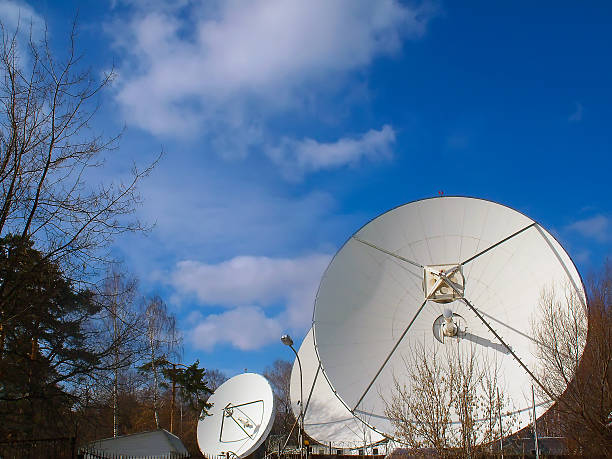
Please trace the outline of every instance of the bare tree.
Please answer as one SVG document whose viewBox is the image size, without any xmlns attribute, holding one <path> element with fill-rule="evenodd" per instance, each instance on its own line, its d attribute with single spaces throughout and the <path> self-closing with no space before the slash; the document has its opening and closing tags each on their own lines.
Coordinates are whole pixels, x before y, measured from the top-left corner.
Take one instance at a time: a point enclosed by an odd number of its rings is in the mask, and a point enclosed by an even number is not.
<svg viewBox="0 0 612 459">
<path fill-rule="evenodd" d="M 92 125 L 99 107 L 101 94 L 115 76 L 112 70 L 99 79 L 82 64 L 82 57 L 76 49 L 77 29 L 73 24 L 66 52 L 57 59 L 45 35 L 38 41 L 31 31 L 29 40 L 18 30 L 8 31 L 0 21 L 0 238 L 10 234 L 20 237 L 23 246 L 31 240 L 43 255 L 40 263 L 29 268 L 35 271 L 47 260 L 58 264 L 69 279 L 84 279 L 84 275 L 107 256 L 102 249 L 119 233 L 145 229 L 133 215 L 140 200 L 135 187 L 155 164 L 140 170 L 134 167 L 124 182 L 92 184 L 88 181 L 94 169 L 103 166 L 104 154 L 116 148 L 119 135 L 106 138 L 93 132 Z M 5 306 L 16 292 L 18 285 L 8 288 L 3 283 L 0 287 L 0 342 L 15 315 L 5 314 Z"/>
<path fill-rule="evenodd" d="M 278 359 L 273 362 L 272 366 L 265 367 L 263 374 L 270 383 L 272 387 L 276 401 L 276 415 L 272 431 L 273 434 L 277 434 L 288 435 L 295 421 L 291 407 L 290 388 L 292 365 L 289 361 Z M 292 432 L 297 433 L 296 428 Z"/>
<path fill-rule="evenodd" d="M 452 390 L 453 384 L 448 378 L 452 376 L 443 362 L 445 360 L 437 348 L 432 353 L 422 344 L 415 347 L 409 357 L 404 362 L 406 373 L 402 375 L 394 375 L 394 392 L 391 400 L 387 403 L 385 414 L 392 420 L 397 438 L 414 448 L 434 447 L 442 456 L 449 446 L 449 433 L 453 403 Z"/>
<path fill-rule="evenodd" d="M 497 413 L 504 411 L 503 430 L 509 432 L 516 419 L 509 411 L 503 388 L 499 384 L 498 367 L 495 362 L 483 362 L 472 344 L 466 350 L 452 344 L 442 347 L 435 345 L 429 348 L 420 342 L 404 361 L 405 374 L 394 375 L 394 388 L 391 399 L 387 401 L 385 413 L 392 421 L 398 439 L 413 448 L 434 448 L 441 457 L 459 455 L 463 457 L 475 457 L 482 452 L 483 446 L 500 436 L 499 424 L 493 422 Z"/>
<path fill-rule="evenodd" d="M 210 389 L 214 392 L 219 386 L 225 382 L 228 378 L 225 373 L 220 370 L 216 369 L 206 370 L 207 379 Z"/>
<path fill-rule="evenodd" d="M 486 369 L 480 382 L 479 395 L 480 405 L 481 409 L 480 414 L 481 419 L 479 443 L 483 445 L 488 445 L 491 452 L 495 451 L 499 451 L 496 444 L 498 441 L 512 432 L 514 428 L 518 423 L 518 414 L 514 411 L 512 403 L 505 393 L 504 386 L 500 376 L 500 368 L 498 362 L 495 360 L 491 362 L 485 359 L 482 365 Z"/>
<path fill-rule="evenodd" d="M 543 395 L 550 395 L 555 403 L 554 411 L 564 428 L 564 432 L 581 454 L 606 455 L 612 442 L 612 428 L 610 424 L 612 409 L 612 266 L 608 261 L 599 275 L 592 278 L 587 286 L 588 303 L 572 286 L 561 286 L 563 295 L 551 288 L 544 290 L 539 303 L 539 321 L 532 324 L 534 337 L 538 344 L 537 354 L 539 365 L 537 376 L 543 387 L 535 387 Z"/>
<path fill-rule="evenodd" d="M 272 387 L 281 411 L 287 411 L 291 409 L 290 389 L 290 385 L 292 365 L 289 361 L 278 359 L 273 362 L 272 367 L 266 367 L 263 374 L 270 383 Z"/>
<path fill-rule="evenodd" d="M 118 233 L 143 229 L 138 221 L 121 217 L 132 215 L 139 200 L 136 190 L 136 183 L 150 171 L 150 167 L 142 171 L 133 169 L 128 182 L 93 186 L 86 184 L 88 170 L 102 165 L 104 153 L 117 147 L 118 135 L 106 138 L 92 132 L 91 125 L 98 110 L 101 91 L 108 86 L 114 76 L 113 70 L 106 73 L 100 81 L 94 78 L 90 70 L 82 68 L 82 57 L 76 49 L 77 29 L 74 23 L 69 39 L 68 50 L 64 59 L 56 59 L 45 36 L 37 43 L 31 35 L 27 48 L 27 56 L 21 56 L 18 30 L 11 33 L 0 23 L 2 42 L 0 50 L 0 71 L 2 82 L 0 89 L 0 186 L 3 192 L 0 204 L 0 236 L 8 232 L 36 238 L 42 251 L 50 258 L 84 262 L 99 255 L 99 249 Z"/>
<path fill-rule="evenodd" d="M 113 418 L 113 436 L 119 435 L 119 394 L 121 381 L 125 380 L 124 373 L 136 362 L 141 358 L 146 350 L 142 337 L 144 329 L 144 318 L 136 305 L 137 283 L 135 278 L 130 277 L 125 271 L 121 271 L 118 266 L 114 266 L 103 280 L 95 298 L 100 307 L 100 312 L 97 317 L 95 324 L 101 332 L 101 339 L 103 346 L 111 348 L 111 352 L 107 354 L 103 367 L 98 378 L 98 390 L 107 390 L 111 392 Z"/>
<path fill-rule="evenodd" d="M 182 338 L 177 328 L 175 316 L 168 312 L 166 305 L 159 297 L 154 297 L 147 301 L 144 312 L 145 330 L 148 357 L 146 363 L 140 367 L 143 371 L 148 372 L 152 375 L 153 379 L 152 391 L 153 393 L 153 408 L 156 427 L 159 428 L 159 391 L 163 374 L 162 370 L 169 361 L 175 360 L 179 360 Z"/>
<path fill-rule="evenodd" d="M 470 343 L 469 352 L 460 352 L 458 348 L 453 347 L 450 353 L 448 379 L 451 385 L 451 392 L 453 396 L 453 403 L 459 426 L 456 433 L 456 443 L 462 453 L 463 457 L 474 457 L 476 447 L 479 442 L 482 425 L 479 421 L 481 412 L 480 399 L 481 399 L 480 388 L 484 378 L 484 367 L 478 364 L 475 346 Z"/>
</svg>

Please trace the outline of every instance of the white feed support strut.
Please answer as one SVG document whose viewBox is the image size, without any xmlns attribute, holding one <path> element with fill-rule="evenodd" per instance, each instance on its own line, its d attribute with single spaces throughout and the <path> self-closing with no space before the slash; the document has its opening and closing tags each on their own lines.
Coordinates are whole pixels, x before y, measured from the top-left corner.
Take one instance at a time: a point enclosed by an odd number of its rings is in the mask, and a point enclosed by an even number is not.
<svg viewBox="0 0 612 459">
<path fill-rule="evenodd" d="M 448 308 L 444 310 L 443 314 L 445 322 L 442 326 L 442 332 L 443 336 L 452 337 L 457 335 L 458 329 L 457 325 L 453 322 L 453 312 Z"/>
</svg>

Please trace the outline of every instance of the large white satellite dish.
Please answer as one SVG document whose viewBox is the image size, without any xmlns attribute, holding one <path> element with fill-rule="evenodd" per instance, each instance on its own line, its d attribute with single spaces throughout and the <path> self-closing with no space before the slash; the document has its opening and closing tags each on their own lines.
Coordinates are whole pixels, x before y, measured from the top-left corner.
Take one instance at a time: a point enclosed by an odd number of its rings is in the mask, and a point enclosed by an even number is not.
<svg viewBox="0 0 612 459">
<path fill-rule="evenodd" d="M 331 444 L 345 448 L 356 448 L 371 445 L 384 440 L 384 437 L 353 416 L 336 396 L 321 371 L 320 363 L 314 347 L 313 330 L 311 329 L 304 339 L 299 349 L 298 353 L 302 366 L 302 381 L 304 404 L 304 429 L 310 437 L 323 444 Z M 297 358 L 292 370 L 290 384 L 290 396 L 294 415 L 298 418 L 300 414 L 300 373 Z"/>
<path fill-rule="evenodd" d="M 275 404 L 273 392 L 267 380 L 263 376 L 252 373 L 245 373 L 236 376 L 222 384 L 211 396 L 209 400 L 212 405 L 208 415 L 198 422 L 197 429 L 197 437 L 198 445 L 202 453 L 210 458 L 235 455 L 241 458 L 247 456 L 256 450 L 263 442 L 271 430 L 275 414 Z"/>
<path fill-rule="evenodd" d="M 579 275 L 569 256 L 552 235 L 530 218 L 506 206 L 480 199 L 461 197 L 441 197 L 412 202 L 389 211 L 371 221 L 354 234 L 335 255 L 322 278 L 316 300 L 313 321 L 315 347 L 326 377 L 348 410 L 381 433 L 394 437 L 394 427 L 385 413 L 385 403 L 393 399 L 394 376 L 403 384 L 406 372 L 405 361 L 418 346 L 432 352 L 452 345 L 461 350 L 475 349 L 482 366 L 495 365 L 499 372 L 499 384 L 510 401 L 505 410 L 511 411 L 514 421 L 512 432 L 529 424 L 532 410 L 532 385 L 537 385 L 537 344 L 531 336 L 531 324 L 538 321 L 538 302 L 544 289 L 553 287 L 562 306 L 566 287 L 584 299 L 584 289 Z M 549 399 L 536 397 L 537 416 L 541 415 L 550 405 Z"/>
</svg>

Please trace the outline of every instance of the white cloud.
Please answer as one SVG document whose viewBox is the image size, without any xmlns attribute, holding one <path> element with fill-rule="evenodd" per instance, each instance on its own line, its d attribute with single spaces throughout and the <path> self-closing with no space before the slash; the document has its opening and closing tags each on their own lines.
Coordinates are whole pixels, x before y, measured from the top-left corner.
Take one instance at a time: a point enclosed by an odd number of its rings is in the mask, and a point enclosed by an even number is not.
<svg viewBox="0 0 612 459">
<path fill-rule="evenodd" d="M 283 330 L 278 320 L 266 317 L 263 311 L 257 307 L 242 307 L 218 314 L 209 315 L 193 329 L 188 334 L 190 341 L 195 348 L 210 351 L 218 344 L 227 344 L 244 351 L 256 350 L 270 343 L 278 340 Z"/>
<path fill-rule="evenodd" d="M 371 130 L 357 138 L 342 138 L 332 143 L 321 143 L 312 139 L 296 140 L 284 138 L 279 146 L 268 150 L 268 154 L 272 160 L 281 166 L 286 176 L 293 178 L 298 178 L 306 172 L 311 172 L 326 169 L 330 169 L 358 163 L 361 159 L 378 160 L 392 158 L 391 146 L 395 141 L 395 132 L 391 126 L 385 125 L 379 130 Z"/>
<path fill-rule="evenodd" d="M 209 264 L 188 260 L 179 262 L 170 277 L 170 283 L 180 297 L 195 296 L 202 305 L 214 305 L 228 307 L 227 311 L 218 314 L 202 315 L 203 310 L 191 314 L 190 322 L 197 323 L 188 334 L 194 346 L 206 350 L 211 350 L 218 344 L 228 344 L 240 350 L 251 350 L 258 349 L 278 339 L 282 331 L 293 330 L 303 332 L 310 327 L 315 296 L 321 276 L 332 257 L 326 254 L 314 254 L 293 259 L 245 256 L 239 256 L 217 264 Z M 268 316 L 264 309 L 279 304 L 283 305 L 281 312 Z"/>
<path fill-rule="evenodd" d="M 35 42 L 44 37 L 45 29 L 45 21 L 32 7 L 23 2 L 6 0 L 0 0 L 0 20 L 4 26 L 6 34 L 11 35 L 17 32 L 17 49 L 21 63 L 25 69 L 31 62 L 30 50 L 28 46 L 30 38 Z"/>
<path fill-rule="evenodd" d="M 138 212 L 138 219 L 156 225 L 147 236 L 128 234 L 117 240 L 118 256 L 128 263 L 144 283 L 154 285 L 166 278 L 169 269 L 181 260 L 203 260 L 212 263 L 228 260 L 240 254 L 261 255 L 272 257 L 292 257 L 296 254 L 334 252 L 342 241 L 342 235 L 350 234 L 366 216 L 358 212 L 347 213 L 338 207 L 337 195 L 317 189 L 287 189 L 286 184 L 278 181 L 278 172 L 266 161 L 225 161 L 219 158 L 206 159 L 194 158 L 188 149 L 176 149 L 165 156 L 163 163 L 141 184 L 140 191 L 145 198 Z"/>
<path fill-rule="evenodd" d="M 612 231 L 612 222 L 610 218 L 603 215 L 598 215 L 593 217 L 577 221 L 567 226 L 567 229 L 578 233 L 585 237 L 590 238 L 602 243 L 610 240 Z"/>
<path fill-rule="evenodd" d="M 30 27 L 32 25 L 32 31 L 35 39 L 39 38 L 44 29 L 44 20 L 36 13 L 32 7 L 22 2 L 5 0 L 0 2 L 0 17 L 4 26 L 9 34 L 19 27 L 22 38 L 29 39 Z"/>
<path fill-rule="evenodd" d="M 568 117 L 568 121 L 573 122 L 578 122 L 582 121 L 583 115 L 583 106 L 581 103 L 577 102 L 575 111 Z"/>
<path fill-rule="evenodd" d="M 186 159 L 183 164 L 177 167 L 169 166 L 142 184 L 142 192 L 146 197 L 139 215 L 144 221 L 157 223 L 152 235 L 141 243 L 154 243 L 156 253 L 174 254 L 175 260 L 191 258 L 194 252 L 208 259 L 212 257 L 227 258 L 239 253 L 262 254 L 276 254 L 296 249 L 305 245 L 316 251 L 339 227 L 350 226 L 346 221 L 348 217 L 337 211 L 335 199 L 331 194 L 316 190 L 302 194 L 292 195 L 254 182 L 253 175 L 265 182 L 266 176 L 262 173 L 252 173 L 235 170 L 233 176 L 214 168 L 199 167 Z M 138 256 L 148 255 L 140 248 Z"/>
<path fill-rule="evenodd" d="M 264 307 L 281 303 L 286 306 L 281 316 L 285 327 L 295 329 L 307 329 L 311 320 L 314 300 L 321 276 L 332 257 L 327 254 L 314 254 L 293 259 L 245 256 L 239 256 L 217 264 L 208 264 L 190 260 L 180 261 L 170 278 L 170 282 L 179 296 L 195 295 L 201 304 L 220 305 L 229 307 L 255 305 Z"/>
<path fill-rule="evenodd" d="M 330 86 L 347 72 L 369 65 L 377 56 L 399 52 L 403 39 L 422 37 L 435 10 L 428 2 L 412 7 L 395 0 L 363 1 L 352 0 L 324 1 L 259 0 L 250 2 L 228 1 L 209 6 L 170 9 L 164 1 L 160 7 L 146 1 L 147 8 L 137 6 L 131 20 L 126 24 L 116 25 L 118 44 L 129 54 L 120 74 L 117 98 L 131 122 L 153 133 L 178 136 L 218 130 L 219 125 L 249 126 L 254 111 L 247 109 L 252 98 L 259 100 L 257 116 L 266 116 L 262 111 L 278 111 L 298 103 L 307 85 Z"/>
</svg>

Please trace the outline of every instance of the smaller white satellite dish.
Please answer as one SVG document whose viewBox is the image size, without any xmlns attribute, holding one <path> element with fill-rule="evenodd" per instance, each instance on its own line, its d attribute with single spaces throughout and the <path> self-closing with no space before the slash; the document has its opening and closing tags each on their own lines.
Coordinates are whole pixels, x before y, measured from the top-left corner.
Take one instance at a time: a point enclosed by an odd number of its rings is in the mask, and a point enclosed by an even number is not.
<svg viewBox="0 0 612 459">
<path fill-rule="evenodd" d="M 319 442 L 325 444 L 332 443 L 338 446 L 352 448 L 361 448 L 384 441 L 385 437 L 373 430 L 369 426 L 353 415 L 337 397 L 324 375 L 315 350 L 312 327 L 301 344 L 298 353 L 302 366 L 302 384 L 303 394 L 300 393 L 300 373 L 297 359 L 293 366 L 290 383 L 290 394 L 293 413 L 297 419 L 300 413 L 300 396 L 304 397 L 304 429 L 309 436 Z M 370 420 L 373 424 L 375 420 Z"/>
<path fill-rule="evenodd" d="M 213 404 L 208 415 L 200 420 L 197 427 L 197 442 L 202 453 L 210 458 L 232 456 L 245 457 L 254 452 L 264 442 L 272 427 L 275 414 L 275 403 L 272 388 L 266 379 L 262 375 L 251 373 L 245 373 L 236 376 L 222 384 L 213 394 L 208 401 Z"/>
</svg>

